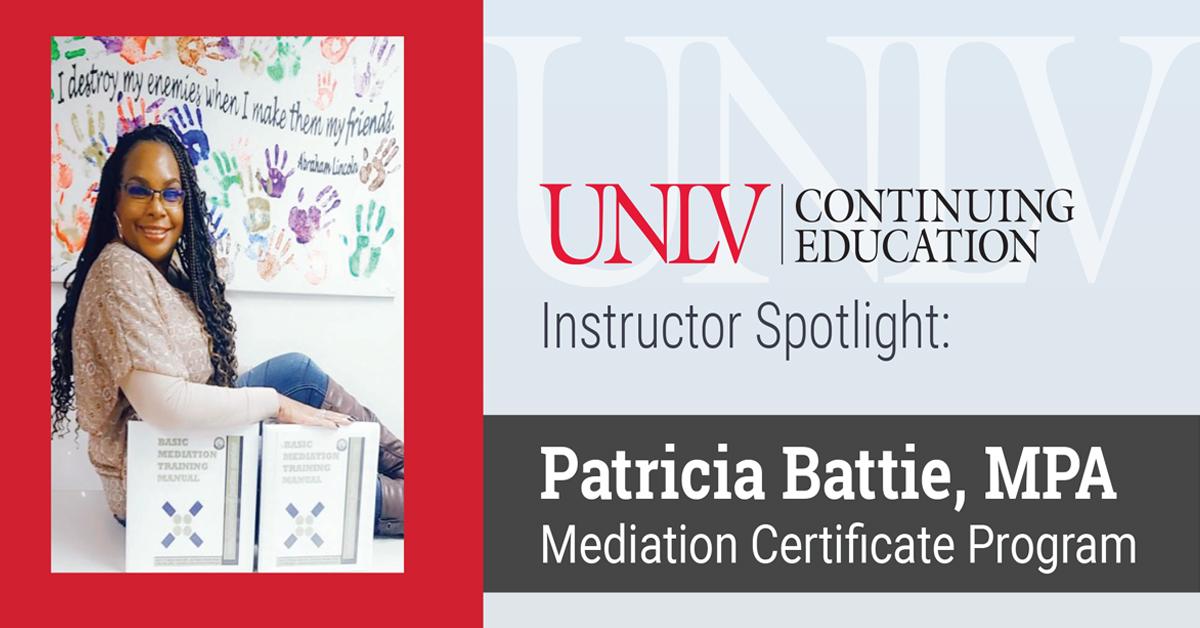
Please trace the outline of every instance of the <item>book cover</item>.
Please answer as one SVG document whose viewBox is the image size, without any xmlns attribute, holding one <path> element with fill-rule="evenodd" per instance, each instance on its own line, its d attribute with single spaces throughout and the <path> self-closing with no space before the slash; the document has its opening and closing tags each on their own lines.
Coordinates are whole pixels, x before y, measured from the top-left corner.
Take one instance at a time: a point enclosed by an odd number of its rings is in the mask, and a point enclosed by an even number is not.
<svg viewBox="0 0 1200 628">
<path fill-rule="evenodd" d="M 363 422 L 337 429 L 264 423 L 263 436 L 258 569 L 262 571 L 362 571 L 371 566 L 379 433 L 378 424 Z"/>
<path fill-rule="evenodd" d="M 253 561 L 259 424 L 236 428 L 193 430 L 164 430 L 141 421 L 130 421 L 128 428 L 128 454 L 126 548 L 126 571 L 252 571 Z"/>
</svg>

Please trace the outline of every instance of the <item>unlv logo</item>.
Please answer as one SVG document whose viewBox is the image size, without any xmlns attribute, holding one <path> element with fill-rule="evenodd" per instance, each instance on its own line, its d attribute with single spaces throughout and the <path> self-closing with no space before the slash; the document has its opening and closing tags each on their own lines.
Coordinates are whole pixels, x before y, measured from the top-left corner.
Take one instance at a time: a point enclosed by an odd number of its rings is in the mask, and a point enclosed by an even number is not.
<svg viewBox="0 0 1200 628">
<path fill-rule="evenodd" d="M 597 231 L 595 248 L 585 257 L 576 257 L 565 250 L 561 240 L 561 198 L 563 189 L 569 188 L 571 184 L 541 184 L 550 192 L 550 238 L 554 255 L 562 262 L 574 265 L 588 264 L 599 256 L 604 245 L 605 191 L 610 188 L 614 191 L 616 201 L 612 209 L 614 221 L 612 254 L 603 264 L 631 264 L 621 251 L 621 233 L 622 213 L 628 216 L 663 262 L 671 264 L 713 264 L 717 258 L 720 242 L 714 243 L 710 252 L 702 258 L 693 258 L 690 239 L 690 198 L 693 188 L 702 188 L 707 191 L 733 262 L 737 263 L 741 255 L 747 234 L 763 191 L 768 188 L 770 184 L 745 184 L 755 193 L 745 224 L 741 226 L 740 235 L 736 235 L 721 193 L 730 184 L 654 184 L 650 186 L 661 192 L 661 230 L 656 232 L 642 212 L 631 200 L 619 184 L 587 184 L 596 194 Z M 668 199 L 671 188 L 679 191 L 679 209 L 678 254 L 672 259 L 668 259 L 668 246 L 671 236 L 668 229 Z"/>
</svg>

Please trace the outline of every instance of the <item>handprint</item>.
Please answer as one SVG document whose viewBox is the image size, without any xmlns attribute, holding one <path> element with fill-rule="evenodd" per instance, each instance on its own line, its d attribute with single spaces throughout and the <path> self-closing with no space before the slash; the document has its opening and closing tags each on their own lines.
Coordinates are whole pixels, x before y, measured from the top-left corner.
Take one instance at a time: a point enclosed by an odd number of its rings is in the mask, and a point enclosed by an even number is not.
<svg viewBox="0 0 1200 628">
<path fill-rule="evenodd" d="M 353 245 L 355 249 L 349 259 L 349 269 L 352 276 L 366 278 L 370 277 L 376 270 L 382 252 L 382 248 L 394 235 L 394 228 L 389 227 L 382 240 L 373 243 L 372 239 L 377 240 L 386 216 L 386 207 L 380 205 L 376 215 L 376 203 L 371 200 L 365 224 L 363 220 L 363 205 L 358 205 L 356 211 L 356 225 L 357 235 Z M 343 244 L 350 245 L 350 239 L 342 235 Z M 363 253 L 369 251 L 364 267 Z"/>
<path fill-rule="evenodd" d="M 184 104 L 180 107 L 174 107 L 168 112 L 167 118 L 171 126 L 186 148 L 190 159 L 193 165 L 198 165 L 201 161 L 208 159 L 210 150 L 208 137 L 203 128 L 203 122 L 200 108 L 196 106 L 194 119 L 191 108 L 188 104 Z"/>
<path fill-rule="evenodd" d="M 70 187 L 73 181 L 73 171 L 70 166 L 63 157 L 62 151 L 68 149 L 61 136 L 60 126 L 57 122 L 54 126 L 54 132 L 55 142 L 53 147 L 51 156 L 52 178 L 57 189 L 61 190 L 65 190 Z"/>
<path fill-rule="evenodd" d="M 277 82 L 288 76 L 294 77 L 299 73 L 301 61 L 300 54 L 300 47 L 307 45 L 313 37 L 306 38 L 304 42 L 298 45 L 292 40 L 299 39 L 295 37 L 276 37 L 276 55 L 273 63 L 266 68 L 268 76 L 273 80 Z"/>
<path fill-rule="evenodd" d="M 332 79 L 332 72 L 326 72 L 317 76 L 317 95 L 314 103 L 317 109 L 324 110 L 331 104 L 337 83 Z"/>
<path fill-rule="evenodd" d="M 239 169 L 237 159 L 228 153 L 222 151 L 218 151 L 215 156 L 214 160 L 216 164 L 220 183 L 223 193 L 227 195 L 230 188 L 235 184 L 241 186 L 243 185 L 242 173 Z"/>
<path fill-rule="evenodd" d="M 232 243 L 233 237 L 226 237 L 217 241 L 213 248 L 214 256 L 214 260 L 218 277 L 227 285 L 231 282 L 234 276 L 236 267 L 234 262 L 240 246 Z"/>
<path fill-rule="evenodd" d="M 315 197 L 314 204 L 305 209 L 303 205 L 304 193 L 303 187 L 299 193 L 296 205 L 289 212 L 289 226 L 296 235 L 296 241 L 300 244 L 304 244 L 312 240 L 323 227 L 328 227 L 332 220 L 322 225 L 322 218 L 342 204 L 338 194 L 331 186 L 327 186 Z"/>
<path fill-rule="evenodd" d="M 321 42 L 320 46 L 322 55 L 332 64 L 338 64 L 343 60 L 356 37 L 326 37 Z"/>
<path fill-rule="evenodd" d="M 244 250 L 246 258 L 255 261 L 260 260 L 263 256 L 267 249 L 268 242 L 267 241 L 268 233 L 258 233 L 256 234 L 249 234 L 247 246 Z"/>
<path fill-rule="evenodd" d="M 254 197 L 247 200 L 248 214 L 242 219 L 248 233 L 248 246 L 246 250 L 247 256 L 251 259 L 258 260 L 267 245 L 267 231 L 271 224 L 269 200 L 262 197 Z"/>
<path fill-rule="evenodd" d="M 307 256 L 305 274 L 305 278 L 311 285 L 318 285 L 322 283 L 328 274 L 328 261 L 323 247 L 315 246 L 310 246 L 306 248 Z"/>
<path fill-rule="evenodd" d="M 252 234 L 265 231 L 271 225 L 270 214 L 270 203 L 268 199 L 258 195 L 261 191 L 255 183 L 248 164 L 240 175 L 238 185 L 243 196 L 246 200 L 248 211 L 243 220 L 244 227 Z"/>
<path fill-rule="evenodd" d="M 224 206 L 230 207 L 229 190 L 235 185 L 242 186 L 243 182 L 236 158 L 223 151 L 218 151 L 213 154 L 213 161 L 217 167 L 215 175 L 206 164 L 202 169 L 208 177 L 214 180 L 219 188 L 220 200 Z"/>
<path fill-rule="evenodd" d="M 62 244 L 66 251 L 66 256 L 70 256 L 83 249 L 91 221 L 90 213 L 81 205 L 76 205 L 69 221 L 63 209 L 65 192 L 60 192 L 58 198 L 55 209 L 55 217 L 52 221 L 55 236 Z"/>
<path fill-rule="evenodd" d="M 118 116 L 118 138 L 128 133 L 152 123 L 158 123 L 160 119 L 160 106 L 164 103 L 165 98 L 156 99 L 148 108 L 144 99 L 139 99 L 137 103 L 139 108 L 135 109 L 135 103 L 131 97 L 127 97 L 124 104 L 128 111 L 126 112 L 118 98 L 117 112 Z"/>
<path fill-rule="evenodd" d="M 244 37 L 239 39 L 237 48 L 241 51 L 239 64 L 242 72 L 254 76 L 261 76 L 269 63 L 273 61 L 277 53 L 276 43 L 268 38 L 258 37 Z"/>
<path fill-rule="evenodd" d="M 275 198 L 280 198 L 286 186 L 287 179 L 295 173 L 295 168 L 284 174 L 282 170 L 286 167 L 288 155 L 287 150 L 283 151 L 282 158 L 280 156 L 280 148 L 277 143 L 274 148 L 274 158 L 273 160 L 269 149 L 264 149 L 268 176 L 265 180 L 260 173 L 257 178 L 264 192 L 269 196 Z"/>
<path fill-rule="evenodd" d="M 201 75 L 207 75 L 207 70 L 199 64 L 204 59 L 209 59 L 217 61 L 223 61 L 237 57 L 237 52 L 228 37 L 214 38 L 194 37 L 178 37 L 176 41 L 178 58 L 182 64 L 193 69 Z"/>
<path fill-rule="evenodd" d="M 367 148 L 363 147 L 363 158 L 364 162 L 359 174 L 361 182 L 367 185 L 369 191 L 374 191 L 383 185 L 388 175 L 400 167 L 398 162 L 394 168 L 389 169 L 388 167 L 399 152 L 399 146 L 394 138 L 382 139 L 373 158 L 370 158 Z"/>
<path fill-rule="evenodd" d="M 247 258 L 257 261 L 267 247 L 267 232 L 271 225 L 271 208 L 269 199 L 261 195 L 262 191 L 249 165 L 250 159 L 245 153 L 248 149 L 248 145 L 243 139 L 234 143 L 234 148 L 243 167 L 239 177 L 238 188 L 245 199 L 247 210 L 242 220 L 248 236 L 248 244 L 244 250 Z"/>
<path fill-rule="evenodd" d="M 250 153 L 251 149 L 250 142 L 248 138 L 244 136 L 240 136 L 232 143 L 232 151 L 242 165 L 248 168 L 252 161 Z M 250 176 L 247 181 L 254 180 Z"/>
<path fill-rule="evenodd" d="M 147 43 L 153 39 L 147 36 L 126 37 L 112 36 L 98 36 L 93 38 L 103 44 L 109 53 L 119 53 L 122 59 L 131 65 L 160 58 L 163 55 L 161 51 L 154 52 L 151 56 L 146 54 Z"/>
<path fill-rule="evenodd" d="M 286 230 L 280 228 L 271 239 L 271 246 L 263 251 L 258 260 L 258 273 L 264 280 L 271 281 L 286 266 L 292 263 L 294 257 L 290 250 L 291 240 L 286 237 Z"/>
<path fill-rule="evenodd" d="M 267 198 L 260 197 L 253 197 L 247 199 L 248 212 L 244 219 L 244 225 L 251 234 L 262 232 L 268 229 L 271 225 L 270 212 L 270 204 Z"/>
<path fill-rule="evenodd" d="M 107 160 L 113 149 L 104 133 L 105 123 L 103 112 L 93 113 L 90 104 L 87 108 L 87 135 L 84 135 L 77 113 L 72 113 L 71 120 L 76 139 L 81 144 L 87 145 L 83 152 L 83 157 L 94 166 L 101 168 Z"/>
<path fill-rule="evenodd" d="M 363 63 L 363 69 L 360 74 L 358 70 L 359 63 L 356 57 L 354 64 L 354 70 L 355 94 L 360 97 L 366 97 L 371 100 L 378 96 L 382 90 L 383 84 L 399 67 L 390 65 L 397 46 L 386 37 L 374 37 L 369 53 Z"/>
<path fill-rule="evenodd" d="M 70 219 L 64 210 L 65 192 L 59 192 L 51 221 L 52 244 L 58 252 L 58 260 L 52 254 L 52 270 L 56 270 L 73 261 L 76 253 L 82 250 L 91 224 L 91 211 L 95 203 L 99 184 L 97 180 L 88 187 L 82 203 L 75 206 Z"/>
<path fill-rule="evenodd" d="M 216 242 L 224 238 L 228 235 L 228 229 L 223 223 L 225 212 L 229 207 L 227 198 L 224 203 L 219 197 L 213 196 L 209 199 L 207 194 L 204 194 L 206 200 L 205 205 L 207 212 L 206 219 L 206 223 L 213 241 Z"/>
<path fill-rule="evenodd" d="M 232 207 L 229 196 L 229 189 L 235 185 L 243 186 L 242 174 L 238 169 L 236 159 L 225 152 L 217 151 L 213 156 L 212 160 L 216 165 L 216 172 L 210 169 L 207 164 L 203 167 L 203 171 L 207 178 L 215 183 L 215 192 L 206 195 L 209 212 L 209 226 L 214 240 L 228 239 L 228 228 L 222 224 L 224 216 L 224 210 Z"/>
<path fill-rule="evenodd" d="M 62 51 L 55 37 L 51 37 L 51 61 L 56 61 L 61 58 L 70 59 L 74 59 L 82 57 L 86 55 L 86 50 L 81 46 L 84 36 L 62 37 L 66 42 L 64 48 L 69 44 L 72 49 Z"/>
</svg>

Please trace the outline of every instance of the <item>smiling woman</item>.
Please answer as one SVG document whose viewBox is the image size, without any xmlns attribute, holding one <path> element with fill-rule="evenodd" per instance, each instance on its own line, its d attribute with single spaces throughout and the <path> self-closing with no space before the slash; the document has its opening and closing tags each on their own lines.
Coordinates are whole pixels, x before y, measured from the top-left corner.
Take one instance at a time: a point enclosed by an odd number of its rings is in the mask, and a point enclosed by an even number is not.
<svg viewBox="0 0 1200 628">
<path fill-rule="evenodd" d="M 135 419 L 175 429 L 244 425 L 275 417 L 283 423 L 336 427 L 353 420 L 378 422 L 378 418 L 306 357 L 295 353 L 281 355 L 239 375 L 235 347 L 235 325 L 213 254 L 213 225 L 187 149 L 171 129 L 151 124 L 124 134 L 102 169 L 91 226 L 73 272 L 65 280 L 66 297 L 53 335 L 52 436 L 70 432 L 70 411 L 75 409 L 78 426 L 89 433 L 89 457 L 101 479 L 111 511 L 124 524 L 127 422 Z M 381 424 L 376 507 L 376 533 L 403 535 L 404 444 Z"/>
<path fill-rule="evenodd" d="M 184 193 L 175 156 L 166 144 L 148 141 L 136 144 L 127 154 L 122 172 L 122 180 L 117 207 L 117 228 L 119 236 L 125 243 L 165 272 L 183 229 L 184 219 L 183 203 Z"/>
</svg>

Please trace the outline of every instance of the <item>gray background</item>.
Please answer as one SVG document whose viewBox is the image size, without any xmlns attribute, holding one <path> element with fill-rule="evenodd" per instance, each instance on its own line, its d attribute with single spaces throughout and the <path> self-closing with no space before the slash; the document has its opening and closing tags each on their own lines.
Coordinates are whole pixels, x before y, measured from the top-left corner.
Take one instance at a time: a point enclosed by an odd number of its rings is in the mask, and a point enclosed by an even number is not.
<svg viewBox="0 0 1200 628">
<path fill-rule="evenodd" d="M 919 417 L 783 416 L 515 416 L 484 417 L 484 592 L 608 592 L 929 591 L 1185 591 L 1200 592 L 1200 417 L 957 416 Z M 727 459 L 731 479 L 738 460 L 751 459 L 761 463 L 764 500 L 713 499 L 587 500 L 579 491 L 583 472 L 558 484 L 559 499 L 541 500 L 545 461 L 538 448 L 547 445 L 571 447 L 581 464 L 592 459 L 607 461 L 620 449 L 630 460 L 672 458 L 680 468 L 687 460 Z M 782 445 L 813 447 L 823 463 L 833 459 L 854 460 L 860 451 L 892 451 L 897 459 L 915 459 L 918 475 L 925 460 L 944 460 L 950 475 L 947 499 L 886 500 L 878 491 L 873 499 L 833 500 L 820 496 L 805 500 L 782 499 L 787 475 Z M 820 547 L 805 547 L 807 562 L 755 561 L 751 536 L 758 524 L 772 524 L 780 532 L 817 533 L 862 521 L 864 535 L 912 533 L 949 534 L 955 545 L 947 564 L 848 562 L 827 565 Z M 692 536 L 731 533 L 736 539 L 736 560 L 658 564 L 596 562 L 544 561 L 543 525 L 549 525 L 559 543 L 569 525 L 576 525 L 576 548 L 586 533 L 606 538 L 623 523 L 637 526 L 637 534 L 660 534 L 669 527 Z M 991 468 L 984 447 L 1004 447 L 1011 468 L 1021 447 L 1033 444 L 1074 447 L 1083 469 L 1090 447 L 1100 447 L 1117 499 L 1101 499 L 1096 489 L 1086 501 L 1075 497 L 1078 481 L 1058 484 L 1062 499 L 987 500 Z M 969 527 L 984 523 L 1000 534 L 1128 534 L 1135 539 L 1136 562 L 1109 552 L 1105 563 L 1078 564 L 1074 551 L 1064 549 L 1050 574 L 1014 560 L 1008 548 L 998 561 L 994 546 L 971 557 Z M 625 474 L 629 491 L 642 489 L 636 469 Z M 650 491 L 663 491 L 662 475 L 652 476 Z M 1047 475 L 1039 468 L 1036 487 L 1047 489 Z M 962 510 L 954 511 L 956 491 L 962 491 Z M 728 443 L 728 455 L 715 453 L 718 442 Z M 663 443 L 674 443 L 676 454 L 663 454 Z M 914 454 L 904 454 L 904 442 L 916 445 Z M 871 483 L 877 492 L 883 485 L 877 473 Z"/>
<path fill-rule="evenodd" d="M 750 233 L 745 263 L 771 278 L 765 285 L 700 285 L 682 282 L 693 271 L 659 266 L 638 281 L 606 290 L 573 287 L 546 276 L 531 260 L 517 229 L 515 70 L 508 53 L 485 45 L 485 172 L 484 413 L 1194 413 L 1200 409 L 1194 356 L 1200 349 L 1195 247 L 1200 211 L 1193 190 L 1200 125 L 1200 46 L 1182 51 L 1167 76 L 1097 281 L 1087 282 L 1072 240 L 1061 226 L 1047 225 L 1041 239 L 1041 260 L 1023 285 L 901 285 L 871 282 L 857 265 L 777 267 L 778 222 L 758 219 Z M 1150 62 L 1140 50 L 1117 43 L 1118 36 L 1200 35 L 1200 13 L 1194 5 L 1016 2 L 967 7 L 957 3 L 750 4 L 611 2 L 590 6 L 492 1 L 485 3 L 485 36 L 575 36 L 583 41 L 551 55 L 545 69 L 545 181 L 577 183 L 611 180 L 640 186 L 666 180 L 665 87 L 659 60 L 625 36 L 727 36 L 843 188 L 866 185 L 863 69 L 855 55 L 826 41 L 827 37 L 879 35 L 1040 35 L 1076 38 L 1050 56 L 1047 72 L 1097 225 L 1105 220 L 1145 94 Z M 1154 623 L 1200 615 L 1200 595 L 712 595 L 486 594 L 485 618 L 491 625 L 608 622 L 729 624 L 854 620 L 875 623 L 904 617 L 954 626 L 986 607 L 986 621 L 1001 623 L 1062 620 L 1105 624 Z M 828 310 L 857 296 L 878 303 L 934 303 L 948 312 L 949 352 L 910 352 L 887 364 L 856 352 L 805 353 L 790 363 L 742 338 L 738 350 L 721 352 L 547 351 L 540 348 L 542 300 L 561 310 L 613 307 L 649 312 L 701 307 L 747 312 L 767 297 L 795 310 Z M 946 79 L 947 185 L 991 184 L 1030 188 L 1052 184 L 1016 78 L 1002 54 L 985 46 L 967 46 L 953 56 Z M 894 45 L 883 58 L 880 134 L 880 184 L 917 185 L 917 73 L 912 49 Z M 704 46 L 692 46 L 683 59 L 680 180 L 717 179 L 716 53 Z M 798 182 L 735 105 L 731 111 L 731 181 L 779 181 L 798 191 Z"/>
</svg>

